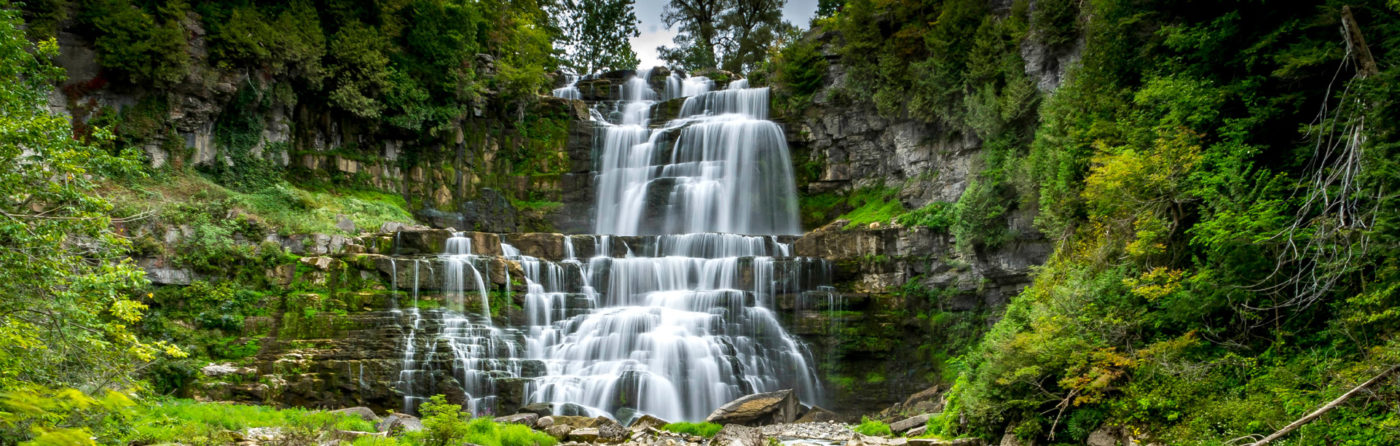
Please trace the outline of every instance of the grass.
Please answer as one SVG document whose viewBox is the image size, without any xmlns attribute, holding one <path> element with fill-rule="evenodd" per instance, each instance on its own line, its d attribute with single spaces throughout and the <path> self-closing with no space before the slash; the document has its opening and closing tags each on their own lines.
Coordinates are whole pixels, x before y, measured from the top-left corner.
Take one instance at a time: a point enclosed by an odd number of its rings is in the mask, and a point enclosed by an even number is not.
<svg viewBox="0 0 1400 446">
<path fill-rule="evenodd" d="M 880 421 L 871 419 L 867 417 L 862 417 L 862 422 L 853 430 L 856 432 L 863 435 L 874 436 L 892 436 L 892 431 L 888 425 Z"/>
<path fill-rule="evenodd" d="M 687 422 L 668 423 L 662 427 L 663 430 L 685 434 L 702 436 L 707 438 L 712 437 L 723 427 L 718 424 L 706 422 L 697 423 Z"/>
<path fill-rule="evenodd" d="M 168 215 L 179 212 L 181 208 L 218 206 L 255 216 L 268 226 L 283 234 L 312 233 L 346 234 L 336 227 L 337 215 L 344 215 L 355 223 L 357 230 L 374 230 L 386 222 L 412 222 L 413 218 L 404 199 L 397 195 L 381 191 L 305 188 L 282 182 L 251 192 L 240 192 L 226 188 L 197 173 L 189 172 L 159 173 L 148 179 L 131 182 L 110 182 L 103 187 L 101 193 L 112 202 L 118 216 L 143 214 Z"/>
<path fill-rule="evenodd" d="M 845 229 L 852 229 L 873 223 L 888 224 L 896 218 L 906 213 L 904 206 L 897 198 L 898 188 L 872 187 L 853 192 L 846 197 L 846 201 L 853 209 L 839 218 L 850 220 Z"/>
<path fill-rule="evenodd" d="M 466 443 L 484 446 L 553 446 L 556 442 L 555 438 L 520 424 L 507 424 L 497 423 L 489 418 L 482 417 L 473 419 L 467 423 Z"/>
<path fill-rule="evenodd" d="M 369 423 L 353 415 L 337 414 L 296 408 L 290 409 L 277 409 L 265 406 L 197 402 L 190 400 L 179 399 L 156 402 L 137 410 L 121 430 L 122 444 L 149 444 L 179 441 L 184 444 L 229 444 L 233 442 L 232 432 L 255 427 L 279 427 L 292 436 L 314 436 L 334 428 L 351 427 L 361 430 Z M 372 425 L 366 430 L 373 431 Z"/>
</svg>

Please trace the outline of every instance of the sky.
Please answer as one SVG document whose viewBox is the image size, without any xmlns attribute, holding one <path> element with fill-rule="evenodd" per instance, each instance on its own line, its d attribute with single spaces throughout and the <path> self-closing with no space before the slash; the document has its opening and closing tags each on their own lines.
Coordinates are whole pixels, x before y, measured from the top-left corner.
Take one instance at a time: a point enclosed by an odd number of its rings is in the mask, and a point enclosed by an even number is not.
<svg viewBox="0 0 1400 446">
<path fill-rule="evenodd" d="M 661 18 L 662 11 L 668 0 L 636 0 L 635 11 L 639 21 L 638 28 L 640 35 L 629 40 L 641 63 L 640 67 L 649 67 L 662 65 L 655 48 L 662 45 L 673 45 L 672 40 L 676 33 L 673 29 L 667 29 Z M 817 8 L 817 0 L 788 0 L 783 8 L 783 19 L 801 28 L 807 27 Z"/>
</svg>

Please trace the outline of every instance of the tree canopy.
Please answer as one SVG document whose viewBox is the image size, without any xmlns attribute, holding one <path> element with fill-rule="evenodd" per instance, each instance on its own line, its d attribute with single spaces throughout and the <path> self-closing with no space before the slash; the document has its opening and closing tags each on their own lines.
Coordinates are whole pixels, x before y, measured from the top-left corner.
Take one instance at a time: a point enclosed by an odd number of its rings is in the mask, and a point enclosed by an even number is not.
<svg viewBox="0 0 1400 446">
<path fill-rule="evenodd" d="M 768 48 L 783 35 L 794 29 L 793 25 L 782 20 L 781 11 L 787 0 L 672 0 L 663 11 L 663 19 L 668 27 L 676 27 L 678 32 L 673 46 L 664 46 L 657 48 L 661 58 L 676 67 L 691 70 L 706 68 L 721 68 L 735 72 L 745 72 L 754 68 L 766 57 Z"/>
<path fill-rule="evenodd" d="M 591 74 L 599 71 L 629 69 L 637 67 L 639 61 L 629 39 L 639 35 L 633 0 L 563 0 L 554 15 L 563 34 L 556 44 L 564 53 L 561 57 L 562 62 L 579 74 Z"/>
</svg>

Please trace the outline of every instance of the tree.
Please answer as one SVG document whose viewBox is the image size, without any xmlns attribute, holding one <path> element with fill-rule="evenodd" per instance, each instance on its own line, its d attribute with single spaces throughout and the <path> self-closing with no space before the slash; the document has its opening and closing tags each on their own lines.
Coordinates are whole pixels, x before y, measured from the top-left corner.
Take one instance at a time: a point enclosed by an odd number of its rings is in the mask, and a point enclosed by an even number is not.
<svg viewBox="0 0 1400 446">
<path fill-rule="evenodd" d="M 659 56 L 672 65 L 691 70 L 703 68 L 712 68 L 717 66 L 714 50 L 717 37 L 717 23 L 721 14 L 732 0 L 672 0 L 663 10 L 662 19 L 668 28 L 679 25 L 678 34 L 673 40 L 676 45 L 672 47 L 658 47 Z"/>
<path fill-rule="evenodd" d="M 116 157 L 94 145 L 74 137 L 69 117 L 48 110 L 48 94 L 64 71 L 48 62 L 59 50 L 53 38 L 33 45 L 25 37 L 18 14 L 6 0 L 0 0 L 0 247 L 0 331 L 0 391 L 38 387 L 75 387 L 94 394 L 102 388 L 125 387 L 138 366 L 161 354 L 183 356 L 181 350 L 163 343 L 143 343 L 128 327 L 140 322 L 146 307 L 135 291 L 147 284 L 145 273 L 124 257 L 128 242 L 112 225 L 109 203 L 97 194 L 93 176 L 130 176 L 140 172 L 139 151 L 130 148 Z M 111 141 L 111 132 L 98 128 L 94 139 Z"/>
<path fill-rule="evenodd" d="M 763 59 L 769 46 L 794 27 L 781 19 L 781 9 L 787 0 L 672 0 L 662 14 L 668 27 L 680 25 L 674 47 L 658 47 L 661 58 L 673 65 L 690 70 L 721 67 L 729 71 L 742 72 L 750 70 Z"/>
<path fill-rule="evenodd" d="M 785 0 L 731 0 L 731 6 L 721 19 L 720 46 L 722 50 L 722 69 L 738 73 L 747 72 L 764 59 L 768 47 L 794 26 L 782 20 L 781 13 Z"/>
<path fill-rule="evenodd" d="M 563 0 L 556 15 L 556 19 L 565 31 L 561 43 L 565 53 L 562 60 L 575 71 L 581 74 L 589 74 L 599 71 L 635 68 L 640 62 L 628 39 L 639 35 L 633 0 Z"/>
</svg>

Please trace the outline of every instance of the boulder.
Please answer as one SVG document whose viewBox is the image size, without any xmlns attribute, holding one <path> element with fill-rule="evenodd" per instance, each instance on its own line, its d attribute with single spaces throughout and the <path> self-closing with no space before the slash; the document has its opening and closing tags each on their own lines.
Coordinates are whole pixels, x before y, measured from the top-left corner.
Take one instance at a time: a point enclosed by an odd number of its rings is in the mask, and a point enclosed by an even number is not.
<svg viewBox="0 0 1400 446">
<path fill-rule="evenodd" d="M 342 214 L 336 214 L 336 228 L 348 234 L 354 234 L 356 231 L 356 225 L 350 218 Z"/>
<path fill-rule="evenodd" d="M 559 440 L 565 440 L 575 428 L 565 425 L 552 425 L 544 430 L 547 434 Z"/>
<path fill-rule="evenodd" d="M 411 432 L 423 430 L 423 426 L 419 418 L 410 415 L 398 413 L 391 413 L 376 424 L 376 431 L 393 433 L 402 432 Z"/>
<path fill-rule="evenodd" d="M 538 430 L 544 430 L 554 425 L 554 418 L 551 416 L 544 416 L 538 418 L 533 427 Z"/>
<path fill-rule="evenodd" d="M 353 415 L 358 417 L 365 421 L 373 423 L 377 423 L 382 419 L 373 410 L 367 407 L 358 406 L 330 411 L 330 413 L 335 414 Z"/>
<path fill-rule="evenodd" d="M 649 427 L 652 428 L 659 429 L 663 426 L 670 423 L 666 421 L 651 415 L 642 415 L 634 419 L 629 427 L 629 430 L 634 431 L 640 431 Z"/>
<path fill-rule="evenodd" d="M 924 414 L 907 418 L 890 424 L 891 431 L 896 434 L 901 434 L 917 427 L 921 426 L 925 426 L 930 418 L 930 414 Z"/>
<path fill-rule="evenodd" d="M 723 427 L 709 442 L 709 446 L 765 446 L 760 430 L 756 428 L 737 424 L 730 424 Z"/>
<path fill-rule="evenodd" d="M 1105 426 L 1090 433 L 1086 441 L 1087 446 L 1116 446 L 1120 444 L 1118 435 L 1115 429 Z"/>
<path fill-rule="evenodd" d="M 752 426 L 774 424 L 791 423 L 796 419 L 800 409 L 799 403 L 791 388 L 773 392 L 748 395 L 727 403 L 714 411 L 707 417 L 706 422 L 728 425 L 733 424 Z"/>
<path fill-rule="evenodd" d="M 549 403 L 533 403 L 521 407 L 517 412 L 524 413 L 534 413 L 541 417 L 541 422 L 544 418 L 548 418 L 553 412 L 553 404 Z"/>
<path fill-rule="evenodd" d="M 495 418 L 494 421 L 498 423 L 513 424 L 519 424 L 527 426 L 534 426 L 540 418 L 536 413 L 518 413 L 517 414 L 509 415 Z"/>
<path fill-rule="evenodd" d="M 600 435 L 598 428 L 580 428 L 571 430 L 567 436 L 568 441 L 587 442 L 593 442 L 598 440 Z"/>
<path fill-rule="evenodd" d="M 840 415 L 828 410 L 814 405 L 813 407 L 794 422 L 801 423 L 825 422 L 832 421 L 841 421 L 842 417 Z"/>
</svg>

